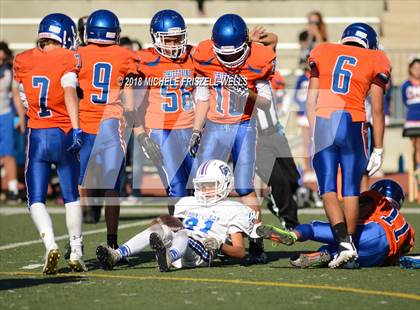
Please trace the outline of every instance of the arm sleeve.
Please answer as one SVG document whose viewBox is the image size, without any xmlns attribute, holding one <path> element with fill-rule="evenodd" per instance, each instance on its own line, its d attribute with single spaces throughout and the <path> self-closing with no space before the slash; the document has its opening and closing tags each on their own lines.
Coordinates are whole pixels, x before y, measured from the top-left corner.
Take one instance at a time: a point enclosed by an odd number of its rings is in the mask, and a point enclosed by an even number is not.
<svg viewBox="0 0 420 310">
<path fill-rule="evenodd" d="M 14 80 L 18 82 L 19 83 L 23 82 L 22 81 L 20 74 L 20 59 L 19 54 L 17 57 L 16 55 L 13 65 L 13 70 Z"/>
<path fill-rule="evenodd" d="M 202 85 L 201 82 L 206 78 L 202 77 L 196 77 L 197 81 L 200 83 L 195 89 L 195 100 L 198 101 L 208 101 L 210 98 L 210 91 L 209 86 L 205 85 Z"/>
<path fill-rule="evenodd" d="M 254 224 L 256 219 L 256 215 L 254 211 L 251 209 L 243 205 L 243 209 L 235 215 L 228 230 L 229 234 L 238 232 L 242 232 L 246 234 L 246 235 L 250 235 L 253 230 Z"/>
<path fill-rule="evenodd" d="M 372 84 L 373 84 L 377 85 L 384 89 L 384 93 L 386 90 L 386 86 L 390 78 L 391 70 L 391 65 L 389 60 L 385 53 L 381 52 L 379 53 L 381 54 L 377 56 L 379 57 L 375 57 L 374 72 L 374 78 L 372 82 Z"/>
<path fill-rule="evenodd" d="M 272 91 L 271 85 L 270 84 L 268 80 L 258 80 L 255 85 L 256 87 L 258 96 L 264 97 L 265 98 L 271 101 L 273 100 Z"/>
<path fill-rule="evenodd" d="M 322 49 L 324 45 L 323 44 L 319 44 L 321 45 L 316 46 L 311 52 L 308 59 L 308 63 L 310 70 L 310 77 L 319 77 L 320 63 L 319 59 L 320 60 Z"/>
<path fill-rule="evenodd" d="M 24 91 L 24 87 L 23 84 L 18 82 L 19 81 L 14 80 L 14 83 L 17 83 L 18 85 L 17 87 L 19 92 L 19 96 L 23 105 L 27 110 L 28 108 L 28 103 L 27 98 Z"/>
<path fill-rule="evenodd" d="M 78 84 L 78 79 L 76 73 L 72 72 L 66 72 L 61 78 L 61 85 L 63 88 L 67 87 L 71 87 L 76 88 Z"/>
</svg>

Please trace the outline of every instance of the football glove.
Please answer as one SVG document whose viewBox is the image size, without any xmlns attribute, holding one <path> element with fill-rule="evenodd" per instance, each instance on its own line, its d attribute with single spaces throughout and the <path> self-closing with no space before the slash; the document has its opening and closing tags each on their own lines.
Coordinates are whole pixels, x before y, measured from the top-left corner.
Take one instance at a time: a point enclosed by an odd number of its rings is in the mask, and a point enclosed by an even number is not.
<svg viewBox="0 0 420 310">
<path fill-rule="evenodd" d="M 161 165 L 162 163 L 162 157 L 160 149 L 158 144 L 154 141 L 145 133 L 141 133 L 137 138 L 140 145 L 146 157 L 151 160 L 156 165 Z"/>
<path fill-rule="evenodd" d="M 369 160 L 367 168 L 368 173 L 369 177 L 375 174 L 380 168 L 382 164 L 382 162 L 383 148 L 374 148 Z"/>
<path fill-rule="evenodd" d="M 68 151 L 72 153 L 75 154 L 79 152 L 82 146 L 83 142 L 83 131 L 79 128 L 74 128 L 72 131 L 72 142 L 71 146 L 67 148 L 67 152 Z"/>
<path fill-rule="evenodd" d="M 241 97 L 247 97 L 249 93 L 247 82 L 244 77 L 238 74 L 229 74 L 227 78 L 224 85 L 226 89 L 228 89 L 230 93 L 233 93 Z"/>
<path fill-rule="evenodd" d="M 202 137 L 201 131 L 197 130 L 193 130 L 192 133 L 189 143 L 189 147 L 188 147 L 190 155 L 193 157 L 196 157 L 201 140 L 201 135 Z"/>
</svg>

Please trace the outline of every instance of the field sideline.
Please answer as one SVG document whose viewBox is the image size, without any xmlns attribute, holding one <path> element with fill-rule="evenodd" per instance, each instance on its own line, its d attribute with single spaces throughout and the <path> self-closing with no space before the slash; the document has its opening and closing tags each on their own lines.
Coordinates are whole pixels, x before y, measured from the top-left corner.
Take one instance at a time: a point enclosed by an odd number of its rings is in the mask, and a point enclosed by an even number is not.
<svg viewBox="0 0 420 310">
<path fill-rule="evenodd" d="M 44 250 L 37 237 L 37 233 L 29 215 L 22 212 L 5 216 L 5 208 L 0 208 L 0 309 L 74 309 L 74 303 L 78 302 L 78 308 L 101 309 L 182 309 L 198 306 L 209 308 L 228 308 L 235 309 L 266 308 L 293 309 L 313 306 L 328 309 L 366 308 L 375 309 L 402 307 L 409 309 L 417 309 L 420 303 L 420 283 L 418 270 L 402 270 L 397 267 L 368 268 L 357 270 L 335 270 L 323 269 L 301 270 L 291 268 L 288 262 L 290 256 L 300 251 L 316 250 L 319 245 L 315 243 L 302 243 L 292 247 L 279 246 L 273 249 L 269 242 L 265 244 L 269 260 L 269 264 L 249 267 L 244 267 L 233 261 L 223 265 L 218 261 L 214 262 L 215 267 L 175 271 L 164 274 L 158 272 L 152 252 L 148 251 L 130 260 L 128 265 L 122 265 L 109 272 L 99 269 L 95 257 L 95 247 L 105 240 L 104 222 L 94 225 L 85 225 L 85 258 L 90 269 L 89 273 L 81 274 L 70 273 L 63 258 L 60 263 L 60 275 L 47 277 L 41 275 L 41 266 Z M 133 214 L 129 212 L 123 212 L 121 217 L 120 242 L 125 240 L 147 225 L 153 216 L 152 211 L 148 214 Z M 56 236 L 62 236 L 58 243 L 63 252 L 66 241 L 65 219 L 63 214 L 52 214 Z M 406 218 L 414 227 L 416 231 L 420 231 L 420 218 L 419 209 L 407 204 L 402 208 L 407 210 Z M 300 214 L 301 223 L 315 219 L 323 219 L 324 215 L 310 214 Z M 265 215 L 265 222 L 276 224 L 274 216 Z M 417 243 L 414 252 L 420 254 L 420 247 Z"/>
</svg>

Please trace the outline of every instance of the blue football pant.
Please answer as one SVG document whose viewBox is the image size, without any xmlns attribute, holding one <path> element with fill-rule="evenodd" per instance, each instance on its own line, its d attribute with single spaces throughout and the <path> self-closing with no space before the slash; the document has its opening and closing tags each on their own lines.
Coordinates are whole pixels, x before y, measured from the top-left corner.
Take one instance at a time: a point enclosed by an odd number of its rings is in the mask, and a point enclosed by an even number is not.
<svg viewBox="0 0 420 310">
<path fill-rule="evenodd" d="M 354 242 L 358 251 L 359 258 L 358 261 L 361 267 L 379 266 L 384 263 L 389 251 L 389 245 L 385 230 L 384 230 L 379 223 L 372 222 L 362 225 L 358 225 L 357 236 Z M 302 224 L 295 227 L 295 230 L 299 232 L 303 237 L 298 240 L 302 242 L 309 240 L 325 243 L 319 250 L 329 252 L 333 257 L 338 251 L 334 233 L 330 223 L 318 221 L 314 221 L 309 224 Z"/>
<path fill-rule="evenodd" d="M 188 148 L 189 142 L 192 132 L 190 128 L 185 129 L 176 129 L 172 130 L 164 129 L 150 129 L 150 138 L 155 141 L 159 145 L 163 160 L 163 165 L 158 167 L 158 171 L 161 179 L 165 187 L 169 197 L 184 197 L 189 195 L 188 187 L 189 189 L 190 187 L 188 183 L 193 163 L 193 159 L 189 153 Z"/>
<path fill-rule="evenodd" d="M 368 159 L 366 133 L 366 127 L 364 122 L 353 122 L 350 113 L 343 111 L 336 111 L 328 118 L 317 117 L 316 119 L 314 140 L 315 144 L 315 153 L 313 159 L 313 166 L 317 176 L 320 195 L 330 192 L 337 192 L 337 178 L 338 168 L 340 165 L 342 176 L 342 196 L 358 196 L 360 192 L 361 179 L 366 170 Z"/>
<path fill-rule="evenodd" d="M 63 130 L 56 128 L 51 128 L 47 129 L 29 129 L 28 136 L 27 154 L 25 168 L 25 180 L 27 189 L 28 207 L 35 203 L 45 203 L 51 172 L 51 165 L 54 164 L 59 178 L 62 197 L 65 203 L 77 201 L 79 197 L 78 189 L 79 163 L 77 156 L 67 151 L 67 149 L 72 143 L 72 136 L 71 131 L 66 135 Z"/>
<path fill-rule="evenodd" d="M 234 124 L 221 124 L 207 121 L 204 130 L 203 135 L 198 154 L 198 160 L 197 167 L 205 161 L 215 159 L 227 161 L 230 154 L 232 157 L 235 181 L 235 189 L 240 196 L 244 196 L 254 191 L 254 184 L 256 153 L 256 135 L 257 131 L 255 123 L 255 120 Z"/>
</svg>

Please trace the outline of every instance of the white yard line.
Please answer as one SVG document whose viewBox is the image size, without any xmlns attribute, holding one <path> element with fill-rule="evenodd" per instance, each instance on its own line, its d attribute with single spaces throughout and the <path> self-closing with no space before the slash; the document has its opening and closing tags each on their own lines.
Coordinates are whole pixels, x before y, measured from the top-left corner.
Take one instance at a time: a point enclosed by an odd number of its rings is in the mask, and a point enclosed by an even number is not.
<svg viewBox="0 0 420 310">
<path fill-rule="evenodd" d="M 41 239 L 37 239 L 37 240 L 26 241 L 22 242 L 7 244 L 7 245 L 0 246 L 0 251 L 3 250 L 11 249 L 34 244 L 41 243 Z M 118 230 L 124 229 L 145 225 L 151 222 L 149 221 L 151 220 L 144 220 L 140 221 L 137 221 L 132 223 L 120 225 Z M 85 236 L 100 233 L 106 232 L 106 228 L 101 228 L 99 229 L 91 230 L 83 232 L 84 237 Z M 57 241 L 66 239 L 70 236 L 66 235 L 61 235 L 63 236 L 58 236 L 54 239 Z"/>
</svg>

